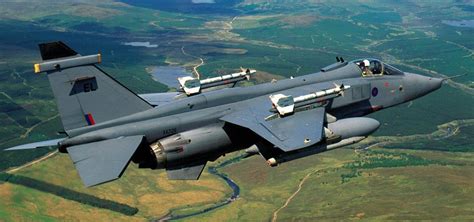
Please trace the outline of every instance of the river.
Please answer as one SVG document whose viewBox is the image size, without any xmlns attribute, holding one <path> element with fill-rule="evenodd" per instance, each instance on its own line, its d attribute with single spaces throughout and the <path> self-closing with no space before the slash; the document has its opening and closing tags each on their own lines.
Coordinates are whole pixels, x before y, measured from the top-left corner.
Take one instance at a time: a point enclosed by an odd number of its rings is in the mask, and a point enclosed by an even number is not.
<svg viewBox="0 0 474 222">
<path fill-rule="evenodd" d="M 208 172 L 219 177 L 223 179 L 232 190 L 231 196 L 214 205 L 204 209 L 194 212 L 183 214 L 175 214 L 172 210 L 166 215 L 157 221 L 165 221 L 181 219 L 190 217 L 195 216 L 206 213 L 224 206 L 231 203 L 236 200 L 239 196 L 240 192 L 240 187 L 231 179 L 224 173 L 217 171 L 222 168 L 230 165 L 236 163 L 242 159 L 244 155 L 238 156 L 225 161 L 215 166 L 208 167 Z"/>
</svg>

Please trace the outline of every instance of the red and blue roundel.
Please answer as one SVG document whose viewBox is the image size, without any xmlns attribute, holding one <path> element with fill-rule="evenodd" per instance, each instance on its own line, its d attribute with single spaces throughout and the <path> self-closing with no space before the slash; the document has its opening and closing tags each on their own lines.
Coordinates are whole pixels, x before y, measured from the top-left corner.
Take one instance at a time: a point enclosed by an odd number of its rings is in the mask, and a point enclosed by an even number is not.
<svg viewBox="0 0 474 222">
<path fill-rule="evenodd" d="M 371 92 L 373 97 L 376 97 L 378 94 L 378 88 L 376 87 L 374 87 Z"/>
</svg>

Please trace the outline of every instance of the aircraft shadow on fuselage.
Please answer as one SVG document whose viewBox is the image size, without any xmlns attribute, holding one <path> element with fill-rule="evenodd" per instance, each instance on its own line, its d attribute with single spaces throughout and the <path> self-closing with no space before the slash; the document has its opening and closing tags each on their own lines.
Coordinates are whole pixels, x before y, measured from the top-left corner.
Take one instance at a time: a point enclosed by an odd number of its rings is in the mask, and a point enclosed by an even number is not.
<svg viewBox="0 0 474 222">
<path fill-rule="evenodd" d="M 116 202 L 109 200 L 99 198 L 89 194 L 82 193 L 63 187 L 42 181 L 28 177 L 17 175 L 5 173 L 0 173 L 0 182 L 6 182 L 14 184 L 23 186 L 54 195 L 83 204 L 99 208 L 106 209 L 126 215 L 130 216 L 134 215 L 138 212 L 137 208 L 121 203 Z"/>
</svg>

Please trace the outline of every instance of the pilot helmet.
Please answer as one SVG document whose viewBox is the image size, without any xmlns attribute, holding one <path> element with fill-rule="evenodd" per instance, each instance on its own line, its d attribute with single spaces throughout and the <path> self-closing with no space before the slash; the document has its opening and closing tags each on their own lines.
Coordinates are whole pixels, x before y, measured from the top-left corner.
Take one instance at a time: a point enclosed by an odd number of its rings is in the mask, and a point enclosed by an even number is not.
<svg viewBox="0 0 474 222">
<path fill-rule="evenodd" d="M 363 60 L 364 65 L 365 67 L 369 67 L 370 65 L 370 64 L 369 60 L 365 59 L 367 60 Z"/>
</svg>

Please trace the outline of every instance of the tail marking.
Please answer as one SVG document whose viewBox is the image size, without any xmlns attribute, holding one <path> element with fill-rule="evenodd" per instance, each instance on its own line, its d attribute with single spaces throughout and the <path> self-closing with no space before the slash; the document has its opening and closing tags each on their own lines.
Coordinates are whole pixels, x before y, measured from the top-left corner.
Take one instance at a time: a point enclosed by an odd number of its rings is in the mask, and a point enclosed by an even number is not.
<svg viewBox="0 0 474 222">
<path fill-rule="evenodd" d="M 95 125 L 95 121 L 92 115 L 92 114 L 89 113 L 85 115 L 86 120 L 89 126 L 91 125 Z"/>
</svg>

